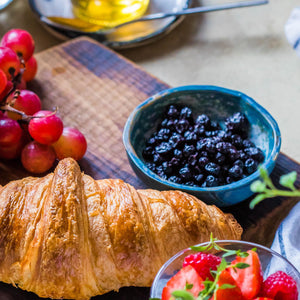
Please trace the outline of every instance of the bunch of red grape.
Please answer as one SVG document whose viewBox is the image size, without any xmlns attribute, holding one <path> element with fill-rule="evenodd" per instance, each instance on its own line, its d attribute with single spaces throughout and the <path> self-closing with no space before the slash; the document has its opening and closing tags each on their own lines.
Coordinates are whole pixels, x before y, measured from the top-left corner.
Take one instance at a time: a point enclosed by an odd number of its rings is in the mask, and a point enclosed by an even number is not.
<svg viewBox="0 0 300 300">
<path fill-rule="evenodd" d="M 37 70 L 37 62 L 33 55 L 35 46 L 33 38 L 27 31 L 19 29 L 12 29 L 2 37 L 0 45 L 0 159 L 13 159 L 20 158 L 24 168 L 33 173 L 42 173 L 50 169 L 53 165 L 56 159 L 62 159 L 67 157 L 71 157 L 77 160 L 81 159 L 85 153 L 87 148 L 87 143 L 85 137 L 78 129 L 70 127 L 64 127 L 61 119 L 55 111 L 42 110 L 41 100 L 36 93 L 26 89 L 27 83 L 35 77 Z"/>
</svg>

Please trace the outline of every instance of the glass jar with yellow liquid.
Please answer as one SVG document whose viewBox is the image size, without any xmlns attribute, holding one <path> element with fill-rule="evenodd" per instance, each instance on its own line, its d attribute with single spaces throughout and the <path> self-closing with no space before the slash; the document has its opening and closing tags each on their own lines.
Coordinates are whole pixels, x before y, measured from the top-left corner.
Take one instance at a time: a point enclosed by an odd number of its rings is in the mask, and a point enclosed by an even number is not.
<svg viewBox="0 0 300 300">
<path fill-rule="evenodd" d="M 143 15 L 148 7 L 149 0 L 72 0 L 73 9 L 75 16 L 83 20 L 94 24 L 101 25 L 105 27 L 113 27 L 124 22 L 130 21 Z"/>
</svg>

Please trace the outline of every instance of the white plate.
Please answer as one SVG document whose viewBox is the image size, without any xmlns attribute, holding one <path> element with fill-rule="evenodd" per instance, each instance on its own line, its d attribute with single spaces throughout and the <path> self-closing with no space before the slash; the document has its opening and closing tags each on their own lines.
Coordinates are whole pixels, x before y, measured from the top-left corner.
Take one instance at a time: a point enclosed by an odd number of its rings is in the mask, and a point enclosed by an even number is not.
<svg viewBox="0 0 300 300">
<path fill-rule="evenodd" d="M 119 49 L 120 48 L 127 48 L 136 46 L 150 42 L 166 34 L 176 27 L 184 17 L 180 17 L 169 17 L 164 19 L 134 23 L 117 29 L 112 33 L 104 33 L 84 34 L 97 40 L 110 47 Z M 29 4 L 38 17 L 45 16 L 73 17 L 71 0 L 64 0 L 62 6 L 62 0 L 29 0 Z M 161 12 L 171 12 L 185 9 L 191 6 L 192 0 L 150 0 L 150 4 L 146 14 Z M 82 35 L 75 32 L 60 29 L 54 26 L 56 25 L 50 26 L 44 23 L 43 23 L 50 32 L 60 38 L 64 39 L 78 37 L 76 36 Z"/>
</svg>

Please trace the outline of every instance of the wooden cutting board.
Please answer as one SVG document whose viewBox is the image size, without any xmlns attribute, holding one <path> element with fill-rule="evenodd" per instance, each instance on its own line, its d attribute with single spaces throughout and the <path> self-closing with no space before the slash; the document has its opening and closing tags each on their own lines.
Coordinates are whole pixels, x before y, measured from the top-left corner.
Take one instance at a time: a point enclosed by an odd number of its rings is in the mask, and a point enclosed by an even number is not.
<svg viewBox="0 0 300 300">
<path fill-rule="evenodd" d="M 57 106 L 65 125 L 76 127 L 82 131 L 87 138 L 88 148 L 86 155 L 80 162 L 82 170 L 96 179 L 111 178 L 120 178 L 138 188 L 146 187 L 135 175 L 128 163 L 125 150 L 122 141 L 122 131 L 128 117 L 135 107 L 150 96 L 170 86 L 146 72 L 138 66 L 116 53 L 91 39 L 81 37 L 47 50 L 36 55 L 39 67 L 39 71 L 35 79 L 28 88 L 35 91 L 42 98 L 42 105 L 44 109 L 52 109 Z M 290 199 L 278 198 L 264 201 L 253 210 L 249 210 L 249 200 L 235 206 L 227 208 L 226 212 L 232 212 L 244 229 L 243 239 L 269 246 L 273 239 L 276 229 L 281 221 L 288 213 L 298 199 Z M 0 161 L 0 184 L 4 185 L 10 181 L 31 175 L 24 170 L 19 161 L 9 162 Z M 149 288 L 124 288 L 118 293 L 111 293 L 94 298 L 98 300 L 115 299 L 138 300 L 149 299 Z M 272 174 L 272 178 L 276 183 L 281 175 L 293 170 L 300 172 L 300 164 L 280 153 L 275 169 Z M 9 285 L 0 284 L 0 299 L 39 299 L 36 295 L 18 290 Z M 300 188 L 300 179 L 296 184 Z"/>
</svg>

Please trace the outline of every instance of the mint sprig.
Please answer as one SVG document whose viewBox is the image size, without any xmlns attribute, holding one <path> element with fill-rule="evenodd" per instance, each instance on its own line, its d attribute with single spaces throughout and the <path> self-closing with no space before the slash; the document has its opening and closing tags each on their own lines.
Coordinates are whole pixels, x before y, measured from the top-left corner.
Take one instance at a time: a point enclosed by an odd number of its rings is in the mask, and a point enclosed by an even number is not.
<svg viewBox="0 0 300 300">
<path fill-rule="evenodd" d="M 223 258 L 234 255 L 242 257 L 247 257 L 249 254 L 247 252 L 243 252 L 240 250 L 230 250 L 222 247 L 215 242 L 219 239 L 213 237 L 212 233 L 211 232 L 210 239 L 210 240 L 208 244 L 204 246 L 195 246 L 189 247 L 193 250 L 199 252 L 203 252 L 208 251 L 214 248 L 215 250 L 219 251 L 223 251 L 224 253 L 222 256 Z M 254 251 L 257 249 L 253 249 Z"/>
<path fill-rule="evenodd" d="M 257 180 L 252 183 L 250 188 L 252 192 L 257 193 L 255 197 L 250 203 L 250 208 L 253 209 L 257 204 L 266 199 L 275 197 L 279 196 L 292 197 L 300 197 L 300 190 L 296 190 L 295 184 L 297 177 L 297 172 L 293 171 L 287 174 L 281 176 L 279 181 L 280 185 L 288 189 L 288 190 L 279 189 L 275 187 L 266 169 L 260 167 L 259 169 L 261 180 Z"/>
</svg>

